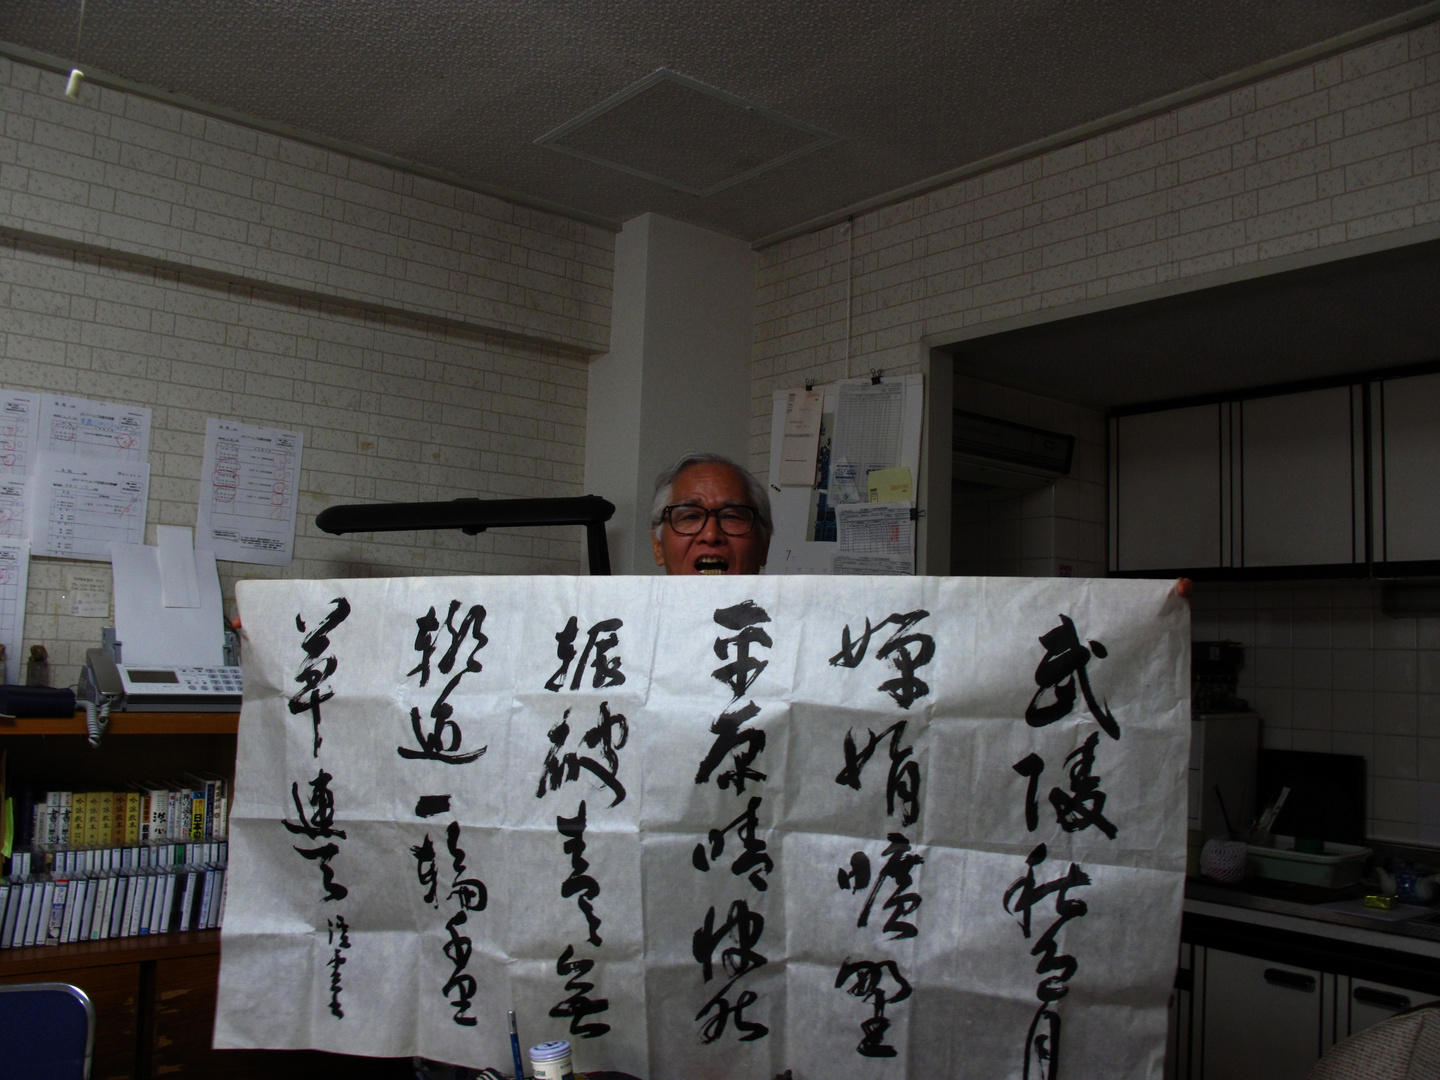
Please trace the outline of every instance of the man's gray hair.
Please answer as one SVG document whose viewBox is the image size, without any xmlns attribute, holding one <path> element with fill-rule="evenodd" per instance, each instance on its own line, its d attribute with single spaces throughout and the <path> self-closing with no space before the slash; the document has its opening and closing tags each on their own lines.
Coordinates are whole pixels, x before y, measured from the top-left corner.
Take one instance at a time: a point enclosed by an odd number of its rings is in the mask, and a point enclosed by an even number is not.
<svg viewBox="0 0 1440 1080">
<path fill-rule="evenodd" d="M 721 465 L 733 469 L 743 482 L 749 502 L 758 509 L 759 524 L 767 541 L 773 533 L 773 522 L 768 494 L 763 484 L 746 469 L 728 457 L 713 452 L 694 452 L 682 456 L 657 476 L 650 516 L 650 524 L 655 538 L 660 539 L 663 511 L 670 503 L 674 482 L 683 471 L 697 465 Z"/>
</svg>

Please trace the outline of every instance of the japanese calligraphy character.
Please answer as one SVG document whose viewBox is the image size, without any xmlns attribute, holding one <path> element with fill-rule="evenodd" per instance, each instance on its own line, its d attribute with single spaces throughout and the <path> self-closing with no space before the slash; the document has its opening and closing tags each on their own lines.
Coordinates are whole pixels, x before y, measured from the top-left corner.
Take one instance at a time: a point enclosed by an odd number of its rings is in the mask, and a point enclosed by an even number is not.
<svg viewBox="0 0 1440 1080">
<path fill-rule="evenodd" d="M 628 741 L 628 721 L 623 714 L 611 713 L 607 702 L 602 701 L 599 707 L 600 719 L 581 738 L 581 744 L 590 749 L 599 749 L 603 764 L 590 756 L 569 752 L 562 757 L 559 753 L 570 735 L 569 718 L 572 710 L 566 709 L 560 722 L 547 733 L 551 745 L 542 768 L 542 774 L 536 792 L 536 798 L 543 798 L 548 791 L 556 791 L 562 783 L 577 781 L 582 768 L 593 774 L 612 792 L 613 797 L 610 806 L 614 807 L 624 800 L 627 792 L 618 777 L 619 760 L 617 751 L 624 748 Z"/>
<path fill-rule="evenodd" d="M 308 712 L 311 717 L 313 735 L 312 756 L 317 756 L 322 740 L 320 733 L 321 714 L 319 705 L 335 696 L 333 691 L 322 691 L 321 687 L 335 672 L 337 665 L 336 657 L 323 655 L 329 647 L 329 634 L 348 617 L 352 609 L 344 597 L 332 599 L 332 609 L 322 622 L 302 640 L 302 648 L 305 658 L 301 670 L 294 680 L 302 689 L 288 700 L 289 711 L 293 716 Z M 306 625 L 301 615 L 297 614 L 295 620 L 296 629 L 304 634 Z"/>
<path fill-rule="evenodd" d="M 618 637 L 615 632 L 623 626 L 622 620 L 615 618 L 600 621 L 591 626 L 570 686 L 571 690 L 578 690 L 591 650 L 595 650 L 595 658 L 591 665 L 594 671 L 592 687 L 596 689 L 621 685 L 626 681 L 621 669 L 621 656 L 609 657 L 607 653 L 618 645 Z M 544 685 L 547 690 L 559 692 L 576 654 L 574 642 L 578 634 L 578 618 L 572 615 L 562 631 L 555 635 L 557 642 L 557 657 L 561 662 L 561 666 Z"/>
<path fill-rule="evenodd" d="M 338 915 L 333 919 L 327 919 L 327 943 L 333 946 L 332 956 L 325 965 L 331 970 L 329 1011 L 337 1018 L 344 1018 L 344 1012 L 341 1002 L 341 996 L 343 988 L 340 969 L 346 962 L 343 952 L 351 947 L 348 931 L 349 927 L 342 915 Z M 337 930 L 339 934 L 339 943 L 335 942 Z"/>
<path fill-rule="evenodd" d="M 1084 900 L 1068 898 L 1069 889 L 1090 885 L 1090 879 L 1077 864 L 1072 863 L 1065 874 L 1049 882 L 1037 885 L 1034 869 L 1047 858 L 1046 845 L 1038 844 L 1027 857 L 1027 874 L 1013 883 L 1004 895 L 1005 910 L 1019 916 L 1023 935 L 1029 939 L 1031 932 L 1031 913 L 1035 905 L 1049 895 L 1054 894 L 1057 920 L 1037 941 L 1030 953 L 1041 957 L 1036 973 L 1059 971 L 1060 975 L 1049 975 L 1042 982 L 1036 995 L 1043 1001 L 1053 1001 L 1065 996 L 1069 989 L 1064 984 L 1073 976 L 1079 964 L 1073 957 L 1058 954 L 1056 938 L 1060 929 L 1072 919 L 1084 916 L 1089 908 Z"/>
<path fill-rule="evenodd" d="M 733 786 L 737 795 L 743 793 L 747 781 L 757 782 L 767 780 L 767 774 L 752 768 L 754 762 L 764 750 L 766 743 L 766 733 L 761 729 L 743 729 L 744 723 L 759 714 L 760 708 L 753 701 L 737 710 L 721 714 L 709 729 L 716 738 L 697 771 L 695 783 L 701 785 L 708 782 L 711 775 L 727 754 L 731 754 L 734 767 L 719 774 L 715 779 L 722 791 Z"/>
<path fill-rule="evenodd" d="M 877 661 L 889 657 L 900 676 L 882 683 L 877 689 L 888 694 L 902 709 L 909 709 L 914 702 L 929 693 L 928 684 L 914 675 L 917 669 L 929 663 L 935 652 L 934 640 L 930 635 L 906 633 L 911 628 L 930 614 L 927 610 L 919 609 L 905 614 L 893 613 L 873 627 L 867 615 L 863 634 L 856 640 L 852 640 L 849 624 L 843 628 L 841 650 L 828 661 L 833 666 L 855 668 L 863 661 L 871 638 L 887 625 L 894 624 L 897 628 L 875 653 Z"/>
<path fill-rule="evenodd" d="M 292 784 L 292 795 L 299 819 L 298 824 L 282 819 L 283 827 L 295 834 L 302 834 L 313 840 L 322 837 L 333 837 L 346 838 L 346 831 L 332 828 L 334 821 L 334 798 L 329 786 L 333 776 L 321 768 L 314 780 L 309 782 L 311 792 L 308 801 L 314 812 L 307 818 L 298 790 L 298 782 Z"/>
<path fill-rule="evenodd" d="M 600 894 L 600 886 L 594 877 L 587 874 L 589 863 L 583 856 L 586 846 L 584 835 L 586 827 L 586 803 L 581 800 L 576 816 L 569 818 L 557 815 L 556 824 L 560 835 L 566 838 L 562 848 L 571 860 L 571 871 L 561 888 L 561 896 L 567 899 L 578 894 L 577 905 L 587 922 L 589 943 L 598 947 L 603 942 L 599 932 L 602 920 L 594 911 L 593 902 Z"/>
<path fill-rule="evenodd" d="M 732 902 L 726 922 L 717 929 L 715 925 L 715 907 L 709 908 L 702 928 L 696 930 L 692 942 L 692 951 L 695 959 L 702 965 L 703 979 L 708 983 L 714 976 L 714 952 L 719 943 L 732 934 L 736 944 L 723 950 L 721 957 L 722 968 L 733 978 L 737 978 L 764 965 L 768 960 L 754 949 L 763 933 L 765 919 L 759 912 L 752 912 L 744 899 Z"/>
<path fill-rule="evenodd" d="M 448 682 L 430 709 L 432 728 L 428 732 L 423 729 L 419 708 L 411 708 L 412 729 L 420 750 L 400 746 L 396 752 L 403 758 L 433 760 L 451 764 L 462 764 L 475 760 L 486 752 L 486 747 L 467 753 L 457 753 L 462 740 L 461 729 L 451 718 L 455 709 L 447 700 L 465 675 L 480 672 L 484 666 L 475 658 L 488 642 L 488 637 L 481 631 L 487 610 L 481 605 L 472 605 L 457 628 L 453 618 L 462 605 L 459 600 L 451 600 L 444 627 L 450 636 L 450 644 L 435 667 L 442 675 L 453 671 L 462 643 L 468 640 L 474 643 L 461 668 Z M 415 646 L 422 659 L 407 675 L 419 674 L 422 688 L 428 684 L 431 660 L 436 648 L 439 624 L 432 606 L 427 613 L 416 620 L 418 629 Z"/>
<path fill-rule="evenodd" d="M 1058 822 L 1066 833 L 1080 831 L 1093 825 L 1111 840 L 1116 839 L 1117 827 L 1102 815 L 1107 796 L 1100 788 L 1101 778 L 1092 774 L 1099 733 L 1093 733 L 1064 759 L 1069 766 L 1070 792 L 1067 793 L 1058 787 L 1052 788 L 1049 798 L 1056 812 Z"/>
<path fill-rule="evenodd" d="M 692 863 L 699 871 L 708 872 L 711 860 L 717 859 L 724 853 L 725 835 L 733 830 L 741 842 L 743 850 L 732 863 L 731 872 L 737 877 L 748 873 L 750 882 L 757 890 L 764 891 L 768 888 L 767 874 L 773 869 L 773 861 L 766 851 L 766 842 L 759 837 L 758 809 L 763 801 L 756 795 L 750 799 L 746 811 L 722 829 L 711 829 L 708 835 L 710 850 L 707 860 L 705 844 L 697 844 L 692 855 Z"/>
<path fill-rule="evenodd" d="M 881 886 L 887 879 L 894 882 L 894 889 L 883 905 L 884 909 L 890 912 L 883 929 L 897 940 L 916 936 L 917 928 L 905 919 L 916 911 L 923 901 L 918 892 L 905 892 L 914 886 L 913 869 L 925 861 L 924 857 L 912 853 L 910 841 L 901 833 L 889 833 L 888 843 L 882 853 L 886 860 L 874 880 L 857 922 L 857 927 L 867 926 L 871 908 Z M 842 869 L 839 887 L 856 891 L 853 881 L 870 877 L 869 861 L 862 851 L 852 856 L 852 870 L 848 881 Z M 857 863 L 856 855 L 862 857 Z"/>
<path fill-rule="evenodd" d="M 438 908 L 437 895 L 437 883 L 438 873 L 435 848 L 428 833 L 419 845 L 412 846 L 410 850 L 416 861 L 416 870 L 419 883 L 426 888 L 424 902 Z"/>
<path fill-rule="evenodd" d="M 847 731 L 843 745 L 845 765 L 835 779 L 835 783 L 861 790 L 861 774 L 880 742 L 888 736 L 890 740 L 889 752 L 890 764 L 886 787 L 887 813 L 894 816 L 898 800 L 902 809 L 902 825 L 909 826 L 918 819 L 919 804 L 920 772 L 918 764 L 912 759 L 913 747 L 900 745 L 908 722 L 901 720 L 877 735 L 867 730 L 868 740 L 863 750 L 857 750 L 853 731 Z"/>
<path fill-rule="evenodd" d="M 443 992 L 455 1010 L 454 1023 L 461 1026 L 476 1026 L 477 1018 L 469 1014 L 470 1005 L 478 989 L 477 979 L 465 972 L 472 953 L 471 938 L 460 933 L 459 929 L 468 921 L 464 909 L 456 912 L 445 924 L 451 938 L 444 945 L 442 950 L 453 966 L 452 974 L 443 986 Z"/>
<path fill-rule="evenodd" d="M 335 881 L 335 873 L 329 862 L 339 853 L 338 845 L 332 842 L 316 848 L 306 849 L 296 846 L 292 849 L 310 861 L 319 861 L 322 874 L 322 885 L 325 891 L 323 901 L 336 901 L 344 899 L 348 894 L 348 887 Z"/>
<path fill-rule="evenodd" d="M 602 1022 L 584 1023 L 587 1017 L 609 1011 L 609 998 L 592 998 L 588 996 L 595 988 L 594 984 L 585 980 L 595 963 L 589 959 L 574 959 L 574 946 L 567 945 L 557 962 L 556 973 L 568 977 L 564 988 L 572 994 L 551 1008 L 548 1013 L 552 1018 L 569 1019 L 569 1033 L 587 1039 L 599 1037 L 611 1031 L 611 1026 Z"/>
<path fill-rule="evenodd" d="M 727 994 L 733 985 L 733 979 L 698 1012 L 695 1018 L 697 1022 L 704 1020 L 700 1034 L 702 1043 L 707 1044 L 713 1043 L 723 1036 L 728 1025 L 732 1021 L 741 1041 L 754 1041 L 769 1035 L 769 1027 L 760 1022 L 745 1018 L 744 1011 L 758 1001 L 758 995 L 751 989 L 742 990 L 732 1005 Z"/>
<path fill-rule="evenodd" d="M 1087 666 L 1092 656 L 1103 660 L 1109 654 L 1102 643 L 1092 640 L 1088 650 L 1081 644 L 1075 624 L 1068 616 L 1060 614 L 1061 625 L 1047 632 L 1037 640 L 1046 648 L 1046 654 L 1037 667 L 1034 678 L 1038 688 L 1026 710 L 1026 722 L 1033 727 L 1043 727 L 1058 721 L 1073 710 L 1077 695 L 1076 682 L 1092 715 L 1105 733 L 1113 739 L 1121 737 L 1119 727 L 1107 704 L 1098 701 L 1090 684 Z M 1038 704 L 1046 691 L 1053 691 L 1054 700 L 1049 705 Z"/>
<path fill-rule="evenodd" d="M 737 632 L 733 637 L 717 637 L 714 644 L 715 655 L 722 660 L 728 660 L 731 647 L 735 652 L 735 659 L 711 672 L 713 677 L 730 687 L 733 703 L 746 693 L 759 675 L 768 665 L 769 661 L 752 657 L 749 652 L 752 646 L 772 647 L 772 639 L 758 624 L 770 622 L 768 614 L 751 600 L 730 607 L 714 611 L 714 621 L 726 628 Z"/>
<path fill-rule="evenodd" d="M 840 967 L 835 983 L 836 989 L 844 989 L 853 978 L 855 984 L 845 992 L 872 1005 L 872 1016 L 861 1023 L 862 1038 L 856 1049 L 858 1054 L 867 1057 L 895 1057 L 897 1052 L 894 1047 L 882 1042 L 891 1022 L 885 1015 L 886 1004 L 905 1000 L 911 996 L 912 987 L 903 976 L 894 961 L 852 961 L 848 958 Z"/>
</svg>

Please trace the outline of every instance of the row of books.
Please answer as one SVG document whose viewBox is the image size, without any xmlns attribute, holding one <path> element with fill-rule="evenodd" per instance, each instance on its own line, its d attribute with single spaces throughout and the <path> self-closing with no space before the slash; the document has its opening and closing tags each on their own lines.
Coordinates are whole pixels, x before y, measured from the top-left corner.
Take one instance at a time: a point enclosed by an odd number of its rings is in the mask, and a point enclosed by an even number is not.
<svg viewBox="0 0 1440 1080">
<path fill-rule="evenodd" d="M 204 865 L 138 867 L 108 872 L 95 871 L 69 877 L 47 874 L 0 879 L 0 949 L 88 941 L 218 927 L 222 918 L 226 871 L 224 865 Z"/>
<path fill-rule="evenodd" d="M 21 797 L 17 817 L 17 835 L 35 846 L 99 847 L 160 841 L 224 839 L 228 823 L 228 787 L 225 778 L 217 776 L 188 776 L 181 782 L 135 784 L 125 791 L 67 791 L 25 792 Z"/>
<path fill-rule="evenodd" d="M 224 840 L 188 841 L 190 840 L 94 848 L 72 848 L 65 845 L 32 847 L 13 851 L 8 868 L 8 876 L 19 877 L 47 873 L 61 875 L 86 872 L 104 872 L 138 868 L 217 864 L 224 867 L 228 857 L 228 842 Z"/>
</svg>

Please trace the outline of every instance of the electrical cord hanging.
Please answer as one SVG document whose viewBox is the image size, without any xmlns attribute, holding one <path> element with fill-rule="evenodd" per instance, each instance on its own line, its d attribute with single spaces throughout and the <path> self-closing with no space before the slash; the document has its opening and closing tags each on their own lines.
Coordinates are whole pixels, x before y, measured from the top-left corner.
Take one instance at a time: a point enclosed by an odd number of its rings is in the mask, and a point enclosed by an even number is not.
<svg viewBox="0 0 1440 1080">
<path fill-rule="evenodd" d="M 81 85 L 84 78 L 84 74 L 80 67 L 80 51 L 86 0 L 81 0 L 76 43 L 74 54 L 74 64 L 68 80 L 65 92 L 65 96 L 73 101 L 78 101 Z"/>
</svg>

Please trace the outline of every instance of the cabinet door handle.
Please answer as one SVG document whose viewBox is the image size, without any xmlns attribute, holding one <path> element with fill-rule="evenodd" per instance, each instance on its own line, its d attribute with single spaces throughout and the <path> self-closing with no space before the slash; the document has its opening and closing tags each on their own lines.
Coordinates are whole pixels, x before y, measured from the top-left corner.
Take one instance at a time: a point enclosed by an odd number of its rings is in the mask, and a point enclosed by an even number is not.
<svg viewBox="0 0 1440 1080">
<path fill-rule="evenodd" d="M 1409 1008 L 1411 1004 L 1410 998 L 1404 995 L 1361 986 L 1354 989 L 1352 995 L 1355 1001 L 1363 1004 L 1375 1006 L 1395 1011 L 1402 1011 Z"/>
<path fill-rule="evenodd" d="M 1316 990 L 1317 982 L 1314 976 L 1304 974 L 1276 968 L 1266 968 L 1263 973 L 1264 980 L 1269 984 L 1311 993 Z"/>
</svg>

